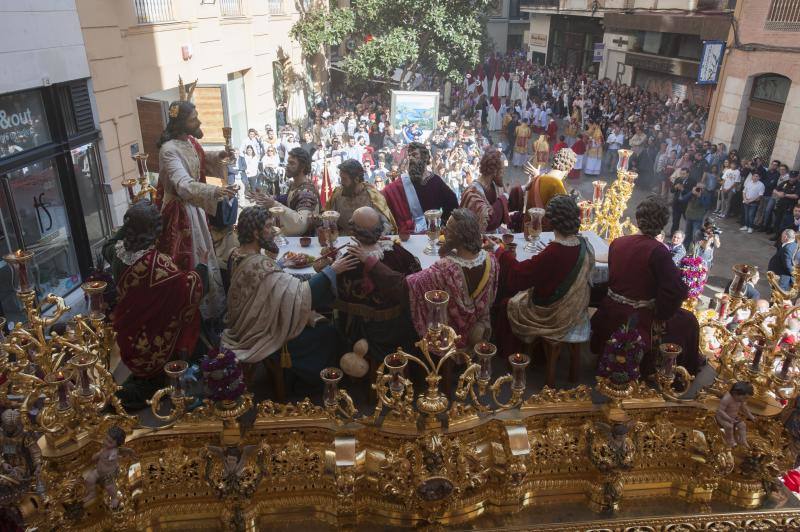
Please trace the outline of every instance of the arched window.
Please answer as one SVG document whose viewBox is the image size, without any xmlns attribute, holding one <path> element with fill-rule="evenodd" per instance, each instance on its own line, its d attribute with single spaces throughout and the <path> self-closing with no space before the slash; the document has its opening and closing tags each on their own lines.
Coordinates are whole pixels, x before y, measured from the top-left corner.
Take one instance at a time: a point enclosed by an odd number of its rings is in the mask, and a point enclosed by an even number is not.
<svg viewBox="0 0 800 532">
<path fill-rule="evenodd" d="M 783 105 L 786 102 L 791 84 L 791 80 L 784 76 L 776 74 L 765 74 L 757 77 L 754 81 L 751 99 L 765 101 Z"/>
</svg>

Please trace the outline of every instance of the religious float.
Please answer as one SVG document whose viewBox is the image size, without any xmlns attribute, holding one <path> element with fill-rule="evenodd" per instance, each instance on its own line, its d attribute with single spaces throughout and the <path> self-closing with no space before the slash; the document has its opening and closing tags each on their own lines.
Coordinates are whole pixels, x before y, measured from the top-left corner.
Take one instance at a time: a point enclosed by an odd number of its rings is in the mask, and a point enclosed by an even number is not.
<svg viewBox="0 0 800 532">
<path fill-rule="evenodd" d="M 230 352 L 213 353 L 201 363 L 205 391 L 188 384 L 186 361 L 169 361 L 163 369 L 171 384 L 155 393 L 149 404 L 158 423 L 148 427 L 119 404 L 111 366 L 115 336 L 102 307 L 103 281 L 84 282 L 90 312 L 72 317 L 58 333 L 53 326 L 69 311 L 61 299 L 51 295 L 38 302 L 30 278 L 31 252 L 20 251 L 4 257 L 14 270 L 15 289 L 27 317 L 0 340 L 0 399 L 4 403 L 1 487 L 5 516 L 36 530 L 262 530 L 293 527 L 304 530 L 424 527 L 519 530 L 695 531 L 800 529 L 800 504 L 780 483 L 779 475 L 793 466 L 798 449 L 797 352 L 784 338 L 784 325 L 799 307 L 776 305 L 759 314 L 742 296 L 753 266 L 737 265 L 730 297 L 716 312 L 700 311 L 703 349 L 717 376 L 690 400 L 682 397 L 692 378 L 676 362 L 681 346 L 660 344 L 656 379 L 647 385 L 637 379 L 642 342 L 621 330 L 601 359 L 595 386 L 530 391 L 526 378 L 530 357 L 522 352 L 498 361 L 494 345 L 483 341 L 469 351 L 458 350 L 456 334 L 446 321 L 447 292 L 427 292 L 431 318 L 417 353 L 393 352 L 375 369 L 372 406 L 358 409 L 342 384 L 343 370 L 334 366 L 321 371 L 324 391 L 318 404 L 307 399 L 295 403 L 257 402 L 243 387 L 241 369 Z M 775 298 L 793 302 L 799 292 L 782 293 L 771 278 Z M 740 409 L 754 419 L 725 424 Z M 747 408 L 730 399 L 744 386 Z M 731 322 L 729 318 L 746 308 L 751 317 Z M 800 268 L 795 268 L 795 287 L 800 283 Z"/>
</svg>

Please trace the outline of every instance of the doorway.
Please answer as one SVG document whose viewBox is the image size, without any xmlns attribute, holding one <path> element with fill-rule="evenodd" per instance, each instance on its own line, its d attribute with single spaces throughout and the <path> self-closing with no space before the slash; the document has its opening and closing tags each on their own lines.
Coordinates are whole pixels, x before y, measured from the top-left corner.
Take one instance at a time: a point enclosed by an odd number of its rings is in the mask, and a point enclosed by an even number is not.
<svg viewBox="0 0 800 532">
<path fill-rule="evenodd" d="M 246 105 L 245 82 L 244 75 L 246 71 L 241 71 L 228 74 L 227 89 L 228 110 L 229 124 L 232 129 L 232 142 L 234 147 L 238 147 L 242 145 L 247 137 L 248 126 Z"/>
<path fill-rule="evenodd" d="M 791 84 L 789 78 L 776 74 L 764 74 L 754 79 L 749 106 L 739 148 L 739 154 L 742 159 L 750 159 L 757 157 L 768 160 L 773 150 L 783 111 Z"/>
</svg>

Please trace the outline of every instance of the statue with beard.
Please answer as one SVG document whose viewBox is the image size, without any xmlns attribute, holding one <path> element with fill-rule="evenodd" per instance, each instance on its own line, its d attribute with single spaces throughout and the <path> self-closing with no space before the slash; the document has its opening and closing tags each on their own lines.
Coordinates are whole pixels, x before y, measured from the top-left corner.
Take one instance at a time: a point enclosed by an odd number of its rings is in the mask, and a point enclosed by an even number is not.
<svg viewBox="0 0 800 532">
<path fill-rule="evenodd" d="M 333 361 L 336 345 L 336 332 L 332 325 L 322 320 L 316 310 L 329 308 L 337 294 L 337 276 L 358 266 L 357 258 L 347 256 L 340 258 L 306 281 L 284 272 L 275 259 L 278 249 L 273 240 L 273 221 L 268 210 L 257 205 L 243 210 L 239 217 L 237 230 L 240 246 L 234 250 L 229 259 L 230 284 L 225 328 L 220 345 L 233 351 L 242 363 L 255 364 L 271 356 L 280 356 L 282 368 L 291 368 L 289 387 L 300 393 L 311 393 L 320 383 L 319 372 Z M 252 369 L 245 373 L 252 376 Z"/>
<path fill-rule="evenodd" d="M 470 347 L 479 341 L 489 338 L 491 330 L 490 319 L 490 310 L 495 298 L 498 282 L 498 265 L 494 255 L 482 249 L 482 236 L 476 214 L 467 209 L 460 208 L 453 211 L 444 228 L 445 241 L 440 248 L 441 259 L 428 268 L 410 275 L 393 270 L 378 260 L 362 245 L 351 247 L 349 253 L 359 258 L 364 264 L 372 283 L 385 300 L 408 308 L 417 334 L 422 337 L 427 331 L 427 319 L 429 310 L 425 300 L 425 292 L 432 290 L 443 290 L 449 293 L 448 315 L 449 323 L 460 337 L 459 348 Z"/>
<path fill-rule="evenodd" d="M 495 232 L 503 223 L 510 224 L 508 203 L 503 193 L 503 162 L 501 152 L 493 149 L 485 152 L 480 162 L 480 176 L 464 192 L 461 196 L 461 207 L 468 208 L 477 215 L 480 227 L 482 232 Z"/>
<path fill-rule="evenodd" d="M 380 240 L 384 227 L 381 215 L 372 207 L 364 206 L 355 210 L 348 221 L 349 233 L 358 244 L 358 257 L 367 257 L 364 264 L 359 263 L 354 270 L 338 275 L 337 284 L 338 299 L 333 307 L 337 310 L 336 321 L 338 330 L 349 346 L 363 338 L 369 342 L 369 356 L 377 363 L 399 346 L 406 350 L 412 349 L 416 337 L 407 308 L 394 298 L 387 298 L 383 292 L 377 289 L 369 272 L 378 264 L 401 276 L 406 276 L 421 270 L 417 259 L 399 244 L 388 240 Z"/>
<path fill-rule="evenodd" d="M 103 256 L 111 265 L 118 296 L 112 319 L 121 358 L 131 373 L 117 393 L 126 409 L 133 411 L 146 408 L 146 402 L 158 388 L 163 386 L 163 365 L 182 352 L 193 353 L 200 331 L 199 306 L 203 292 L 201 277 L 197 271 L 184 271 L 175 264 L 169 255 L 160 252 L 156 247 L 157 240 L 162 233 L 162 216 L 157 207 L 145 200 L 135 203 L 125 214 L 122 228 L 103 247 Z"/>
<path fill-rule="evenodd" d="M 286 176 L 292 180 L 287 194 L 274 197 L 269 196 L 261 192 L 254 192 L 248 195 L 257 205 L 268 209 L 274 206 L 284 205 L 284 211 L 280 216 L 280 222 L 283 234 L 287 236 L 309 236 L 313 234 L 315 227 L 313 221 L 320 211 L 320 199 L 319 194 L 310 177 L 311 171 L 311 156 L 306 150 L 298 146 L 290 150 L 287 157 Z"/>
<path fill-rule="evenodd" d="M 446 222 L 452 211 L 458 207 L 458 201 L 454 192 L 438 175 L 431 173 L 428 169 L 431 158 L 430 152 L 426 146 L 418 142 L 411 142 L 408 146 L 404 163 L 407 170 L 401 174 L 400 178 L 393 181 L 386 186 L 382 192 L 398 227 L 398 232 L 408 234 L 412 233 L 419 234 L 425 233 L 427 228 L 424 216 L 424 211 L 440 209 L 442 213 L 442 223 Z"/>
<path fill-rule="evenodd" d="M 345 161 L 338 166 L 341 186 L 336 187 L 326 205 L 325 210 L 340 212 L 338 223 L 340 235 L 350 235 L 351 220 L 356 210 L 362 207 L 370 207 L 377 211 L 380 218 L 383 233 L 396 234 L 397 230 L 392 214 L 383 196 L 373 185 L 364 182 L 364 169 L 361 163 L 352 159 Z"/>
<path fill-rule="evenodd" d="M 205 177 L 212 174 L 227 181 L 227 170 L 226 159 L 235 155 L 226 151 L 206 152 L 197 140 L 204 137 L 195 106 L 189 101 L 176 101 L 169 106 L 169 121 L 158 143 L 159 151 L 159 177 L 158 186 L 163 218 L 163 230 L 158 243 L 158 249 L 171 257 L 175 265 L 185 271 L 200 270 L 206 279 L 207 289 L 201 305 L 202 316 L 206 319 L 219 318 L 225 310 L 225 295 L 206 215 L 215 216 L 220 200 L 236 197 L 236 186 L 222 187 L 207 184 Z"/>
</svg>

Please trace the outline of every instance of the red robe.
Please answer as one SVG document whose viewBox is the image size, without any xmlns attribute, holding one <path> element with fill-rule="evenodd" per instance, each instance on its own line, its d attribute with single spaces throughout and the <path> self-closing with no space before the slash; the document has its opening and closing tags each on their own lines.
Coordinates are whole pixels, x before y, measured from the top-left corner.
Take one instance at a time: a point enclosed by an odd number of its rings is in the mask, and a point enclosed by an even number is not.
<svg viewBox="0 0 800 532">
<path fill-rule="evenodd" d="M 613 333 L 628 322 L 633 315 L 637 316 L 636 326 L 646 344 L 651 347 L 641 362 L 641 375 L 646 376 L 655 372 L 655 351 L 658 346 L 651 346 L 653 322 L 666 322 L 666 331 L 659 343 L 672 342 L 681 345 L 684 350 L 677 361 L 694 375 L 700 366 L 699 341 L 699 324 L 693 314 L 680 308 L 688 293 L 688 289 L 681 279 L 681 273 L 675 265 L 668 249 L 654 238 L 642 234 L 617 238 L 611 244 L 608 255 L 609 271 L 608 290 L 629 300 L 640 301 L 655 300 L 652 306 L 638 309 L 613 299 L 608 294 L 604 297 L 592 319 L 591 352 L 598 354 L 602 353 L 606 343 Z"/>
<path fill-rule="evenodd" d="M 558 129 L 558 125 L 555 121 L 551 119 L 546 129 L 547 134 L 549 139 L 549 142 L 552 146 L 556 141 L 556 137 Z"/>
<path fill-rule="evenodd" d="M 453 210 L 458 207 L 458 201 L 455 194 L 441 178 L 434 173 L 424 185 L 413 184 L 423 211 L 434 209 L 442 209 L 442 224 L 444 224 Z M 382 192 L 397 224 L 398 232 L 410 234 L 415 233 L 415 227 L 406 196 L 402 178 L 398 178 L 386 185 Z"/>
<path fill-rule="evenodd" d="M 538 297 L 549 298 L 570 273 L 578 258 L 580 250 L 580 246 L 566 246 L 556 243 L 550 243 L 538 254 L 524 261 L 518 262 L 514 254 L 506 252 L 501 248 L 496 254 L 500 270 L 499 273 L 497 303 L 493 313 L 495 320 L 493 327 L 499 353 L 505 356 L 524 351 L 525 345 L 513 333 L 507 315 L 508 300 L 518 293 L 534 286 Z"/>
<path fill-rule="evenodd" d="M 572 151 L 579 157 L 584 155 L 586 152 L 586 145 L 582 139 L 578 139 L 571 147 Z M 582 169 L 577 169 L 573 168 L 568 174 L 568 178 L 578 179 L 580 176 Z"/>
<path fill-rule="evenodd" d="M 203 289 L 199 274 L 194 271 L 181 271 L 168 256 L 153 249 L 124 270 L 117 282 L 118 300 L 112 319 L 122 360 L 135 377 L 148 378 L 162 373 L 164 364 L 182 350 L 193 351 L 199 335 L 199 314 L 198 309 Z"/>
<path fill-rule="evenodd" d="M 191 222 L 181 201 L 170 201 L 162 210 L 162 219 L 163 229 L 157 243 L 158 250 L 170 256 L 175 264 L 184 271 L 193 271 L 196 266 L 194 259 Z M 205 168 L 205 152 L 193 136 L 189 136 L 188 139 L 197 153 L 200 160 L 199 182 L 206 183 Z M 164 190 L 163 183 L 159 180 L 157 187 L 157 204 L 160 208 L 163 202 Z"/>
<path fill-rule="evenodd" d="M 566 143 L 562 142 L 559 142 L 553 146 L 553 155 L 557 154 L 560 150 L 568 147 Z"/>
</svg>

